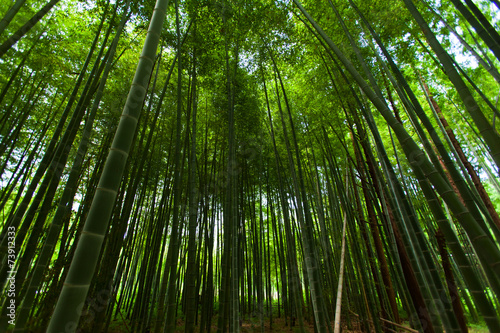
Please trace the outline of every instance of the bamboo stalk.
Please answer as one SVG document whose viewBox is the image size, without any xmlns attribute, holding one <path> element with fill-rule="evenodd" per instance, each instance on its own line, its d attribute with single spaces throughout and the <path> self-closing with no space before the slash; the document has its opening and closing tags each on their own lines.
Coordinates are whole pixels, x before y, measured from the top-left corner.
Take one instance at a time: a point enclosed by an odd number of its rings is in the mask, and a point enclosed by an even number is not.
<svg viewBox="0 0 500 333">
<path fill-rule="evenodd" d="M 334 324 L 334 333 L 340 333 L 340 327 L 341 305 L 342 293 L 344 269 L 345 249 L 346 228 L 347 220 L 347 212 L 344 212 L 343 225 L 342 234 L 341 257 L 339 272 L 339 277 L 337 290 L 336 305 Z M 346 189 L 348 189 L 348 177 L 346 177 Z"/>
</svg>

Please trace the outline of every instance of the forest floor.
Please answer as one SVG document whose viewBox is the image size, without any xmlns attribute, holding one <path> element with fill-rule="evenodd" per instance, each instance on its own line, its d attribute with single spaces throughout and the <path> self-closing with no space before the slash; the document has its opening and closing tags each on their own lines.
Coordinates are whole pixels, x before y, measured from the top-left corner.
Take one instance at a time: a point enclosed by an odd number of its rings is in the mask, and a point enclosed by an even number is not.
<svg viewBox="0 0 500 333">
<path fill-rule="evenodd" d="M 286 322 L 284 318 L 273 318 L 272 326 L 268 318 L 264 321 L 264 331 L 267 332 L 285 333 L 294 332 L 300 332 L 298 327 L 298 323 L 295 323 L 295 326 L 290 326 L 290 321 Z M 257 318 L 252 318 L 249 320 L 242 320 L 240 328 L 240 333 L 256 333 L 260 332 L 259 322 Z M 347 327 L 347 323 L 342 325 L 342 333 L 356 333 L 363 332 L 360 326 L 353 322 L 353 326 L 350 328 Z M 310 333 L 314 333 L 314 325 L 312 322 L 304 321 L 305 332 Z M 177 325 L 176 333 L 184 333 L 184 322 L 179 319 Z M 212 332 L 217 332 L 217 321 L 212 321 Z"/>
<path fill-rule="evenodd" d="M 294 332 L 300 332 L 298 327 L 298 323 L 293 327 L 291 327 L 289 321 L 287 324 L 284 318 L 273 318 L 272 327 L 269 319 L 265 320 L 264 325 L 264 331 L 267 332 L 285 333 Z M 256 333 L 260 332 L 260 328 L 259 324 L 258 319 L 254 318 L 249 320 L 241 320 L 240 333 Z M 314 333 L 314 324 L 306 321 L 304 324 L 306 333 Z M 180 319 L 178 319 L 176 333 L 184 333 L 184 322 Z M 344 325 L 341 332 L 348 332 L 353 333 L 362 332 L 364 331 L 358 329 L 354 329 L 350 330 Z M 217 329 L 217 320 L 212 321 L 212 327 L 211 331 L 216 333 Z"/>
<path fill-rule="evenodd" d="M 272 327 L 269 320 L 264 321 L 264 331 L 267 332 L 285 333 L 294 332 L 300 332 L 298 326 L 291 327 L 289 323 L 285 322 L 285 318 L 273 318 Z M 242 320 L 240 328 L 240 333 L 260 332 L 259 321 L 254 319 Z M 347 324 L 343 323 L 341 332 L 346 333 L 359 333 L 364 332 L 360 324 L 358 323 L 351 323 L 351 327 L 347 327 Z M 129 328 L 121 322 L 113 324 L 108 332 L 113 333 L 125 333 L 130 332 Z M 489 332 L 485 326 L 479 325 L 471 325 L 469 328 L 469 333 L 485 333 Z M 184 321 L 178 318 L 175 333 L 184 333 Z M 304 324 L 306 333 L 314 333 L 314 324 L 306 321 Z M 216 318 L 212 320 L 211 331 L 216 333 L 217 329 L 217 322 Z M 199 326 L 195 326 L 195 333 L 199 332 Z M 409 331 L 401 329 L 399 332 L 407 332 Z"/>
<path fill-rule="evenodd" d="M 294 327 L 290 327 L 290 323 L 286 323 L 284 318 L 273 318 L 272 326 L 268 319 L 264 323 L 265 332 L 275 332 L 279 333 L 300 332 L 297 323 Z M 240 328 L 240 333 L 260 332 L 259 322 L 255 320 L 242 320 Z M 130 332 L 130 328 L 122 322 L 115 322 L 107 332 L 114 333 L 123 333 Z M 176 333 L 184 333 L 185 326 L 183 319 L 178 319 L 176 326 Z M 314 333 L 314 327 L 313 323 L 305 322 L 304 324 L 306 333 Z M 346 325 L 343 325 L 342 332 L 357 333 L 363 331 L 358 328 L 348 329 Z M 217 332 L 217 320 L 212 319 L 211 332 Z M 199 331 L 199 326 L 195 326 L 195 333 Z"/>
<path fill-rule="evenodd" d="M 287 326 L 284 318 L 273 318 L 272 328 L 269 320 L 264 321 L 265 332 L 287 333 L 292 332 L 300 332 L 298 326 L 290 327 L 289 322 Z M 260 332 L 259 323 L 252 320 L 243 320 L 240 329 L 240 333 Z M 348 328 L 346 323 L 342 324 L 341 332 L 346 333 L 360 333 L 364 332 L 360 324 L 351 322 L 351 328 Z M 478 325 L 471 325 L 469 328 L 469 333 L 488 333 L 489 331 L 486 326 Z M 304 324 L 306 333 L 314 333 L 314 327 L 313 323 L 305 322 Z M 176 333 L 184 333 L 184 321 L 178 319 Z M 212 321 L 212 332 L 217 332 L 216 320 L 214 324 Z M 402 329 L 398 331 L 408 333 L 409 331 Z M 403 325 L 409 327 L 409 325 Z"/>
</svg>

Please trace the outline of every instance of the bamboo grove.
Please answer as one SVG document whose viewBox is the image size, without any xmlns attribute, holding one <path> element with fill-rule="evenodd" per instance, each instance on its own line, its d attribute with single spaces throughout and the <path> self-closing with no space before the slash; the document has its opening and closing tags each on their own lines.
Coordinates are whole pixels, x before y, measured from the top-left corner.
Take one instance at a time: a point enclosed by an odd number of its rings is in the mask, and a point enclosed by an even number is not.
<svg viewBox="0 0 500 333">
<path fill-rule="evenodd" d="M 253 0 L 62 1 L 0 2 L 0 218 L 1 332 L 273 332 L 281 325 L 298 332 L 376 331 L 466 332 L 472 323 L 482 323 L 492 332 L 500 332 L 500 148 L 498 98 L 500 47 L 497 19 L 500 4 L 494 0 L 287 1 Z"/>
</svg>

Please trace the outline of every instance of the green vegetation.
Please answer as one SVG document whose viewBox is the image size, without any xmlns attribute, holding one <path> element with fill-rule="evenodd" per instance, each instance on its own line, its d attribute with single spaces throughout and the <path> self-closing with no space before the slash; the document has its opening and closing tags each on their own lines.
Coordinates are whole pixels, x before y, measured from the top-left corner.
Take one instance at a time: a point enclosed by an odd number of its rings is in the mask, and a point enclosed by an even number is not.
<svg viewBox="0 0 500 333">
<path fill-rule="evenodd" d="M 122 0 L 34 1 L 0 2 L 0 305 L 0 332 L 359 332 L 500 332 L 500 114 L 498 110 L 500 45 L 497 0 L 283 1 L 257 0 L 159 0 L 155 2 Z"/>
</svg>

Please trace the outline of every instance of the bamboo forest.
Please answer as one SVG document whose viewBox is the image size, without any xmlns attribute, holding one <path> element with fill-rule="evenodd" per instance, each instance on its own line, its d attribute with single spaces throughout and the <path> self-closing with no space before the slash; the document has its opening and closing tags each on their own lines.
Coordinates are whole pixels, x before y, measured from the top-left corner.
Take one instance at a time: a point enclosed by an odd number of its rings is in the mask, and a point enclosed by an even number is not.
<svg viewBox="0 0 500 333">
<path fill-rule="evenodd" d="M 2 0 L 0 6 L 0 332 L 96 333 L 173 332 L 297 332 L 306 333 L 377 332 L 473 333 L 500 332 L 500 1 L 494 0 Z"/>
</svg>

